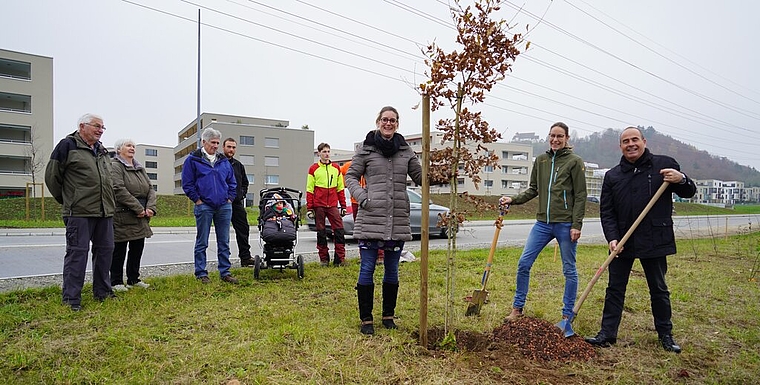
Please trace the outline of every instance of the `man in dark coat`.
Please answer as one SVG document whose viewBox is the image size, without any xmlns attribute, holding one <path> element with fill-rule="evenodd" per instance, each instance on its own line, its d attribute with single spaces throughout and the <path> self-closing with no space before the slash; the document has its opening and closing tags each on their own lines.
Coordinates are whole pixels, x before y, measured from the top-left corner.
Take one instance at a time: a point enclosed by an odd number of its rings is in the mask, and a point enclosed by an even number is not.
<svg viewBox="0 0 760 385">
<path fill-rule="evenodd" d="M 615 250 L 619 242 L 638 217 L 662 183 L 670 183 L 665 193 L 658 199 L 627 241 L 623 249 L 609 265 L 609 281 L 607 287 L 600 332 L 594 337 L 586 338 L 586 342 L 596 346 L 606 347 L 616 343 L 619 325 L 621 321 L 626 290 L 634 259 L 639 258 L 648 283 L 655 328 L 658 333 L 660 342 L 665 350 L 680 353 L 681 347 L 673 340 L 672 331 L 670 296 L 665 280 L 667 269 L 667 255 L 676 254 L 676 248 L 672 216 L 672 192 L 684 198 L 692 197 L 697 191 L 693 181 L 680 171 L 679 164 L 671 157 L 652 154 L 647 148 L 643 134 L 637 127 L 627 127 L 620 136 L 620 147 L 623 155 L 619 164 L 605 174 L 600 200 L 600 216 L 603 229 L 610 251 Z"/>
<path fill-rule="evenodd" d="M 249 183 L 244 165 L 238 160 L 233 157 L 236 153 L 237 142 L 232 138 L 226 138 L 223 143 L 224 153 L 232 167 L 237 184 L 236 193 L 236 197 L 232 202 L 232 225 L 235 231 L 238 248 L 238 255 L 240 259 L 241 266 L 253 266 L 254 262 L 250 252 L 249 234 L 250 230 L 245 207 L 243 202 L 248 192 Z"/>
</svg>

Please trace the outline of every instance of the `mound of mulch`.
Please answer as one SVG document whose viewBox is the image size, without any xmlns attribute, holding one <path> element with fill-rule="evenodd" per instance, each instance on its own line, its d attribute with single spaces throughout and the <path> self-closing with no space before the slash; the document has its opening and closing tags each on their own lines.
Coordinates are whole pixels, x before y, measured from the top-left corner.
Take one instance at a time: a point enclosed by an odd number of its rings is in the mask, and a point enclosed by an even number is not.
<svg viewBox="0 0 760 385">
<path fill-rule="evenodd" d="M 555 362 L 586 361 L 596 356 L 596 351 L 578 335 L 566 338 L 560 329 L 550 322 L 540 319 L 529 317 L 524 317 L 511 322 L 507 321 L 496 328 L 490 333 L 477 333 L 465 331 L 455 331 L 457 349 L 483 355 L 487 357 L 492 357 L 494 351 L 510 350 L 506 347 L 516 347 L 518 352 L 528 360 L 543 362 Z M 432 329 L 428 331 L 429 339 L 429 349 L 435 351 L 441 349 L 439 345 L 446 335 L 442 329 Z"/>
<path fill-rule="evenodd" d="M 546 320 L 528 317 L 523 317 L 514 321 L 506 322 L 492 331 L 494 342 L 502 342 L 516 346 L 523 355 L 531 359 L 541 361 L 586 361 L 596 356 L 596 352 L 592 346 L 584 341 L 582 337 L 576 335 L 566 338 L 560 329 Z"/>
</svg>

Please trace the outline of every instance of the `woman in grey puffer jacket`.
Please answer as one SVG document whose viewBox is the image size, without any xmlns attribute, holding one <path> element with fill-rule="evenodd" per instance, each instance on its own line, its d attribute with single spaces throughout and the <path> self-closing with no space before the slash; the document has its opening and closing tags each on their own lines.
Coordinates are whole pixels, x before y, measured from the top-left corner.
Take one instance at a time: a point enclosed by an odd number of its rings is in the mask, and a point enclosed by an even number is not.
<svg viewBox="0 0 760 385">
<path fill-rule="evenodd" d="M 399 259 L 403 250 L 404 242 L 412 239 L 409 216 L 410 204 L 406 190 L 407 182 L 407 174 L 419 186 L 422 182 L 422 169 L 414 151 L 407 144 L 402 135 L 398 134 L 399 117 L 396 108 L 387 106 L 382 108 L 376 119 L 377 129 L 369 132 L 361 148 L 357 149 L 345 178 L 347 187 L 360 206 L 354 228 L 354 238 L 358 239 L 361 259 L 360 271 L 357 286 L 359 313 L 361 321 L 360 331 L 364 334 L 374 334 L 373 318 L 372 314 L 374 291 L 374 282 L 373 278 L 378 249 L 383 249 L 385 254 L 384 261 L 382 321 L 384 328 L 393 329 L 397 327 L 394 321 L 396 301 L 399 286 L 398 271 Z M 359 182 L 362 176 L 366 179 L 366 187 L 362 187 Z"/>
</svg>

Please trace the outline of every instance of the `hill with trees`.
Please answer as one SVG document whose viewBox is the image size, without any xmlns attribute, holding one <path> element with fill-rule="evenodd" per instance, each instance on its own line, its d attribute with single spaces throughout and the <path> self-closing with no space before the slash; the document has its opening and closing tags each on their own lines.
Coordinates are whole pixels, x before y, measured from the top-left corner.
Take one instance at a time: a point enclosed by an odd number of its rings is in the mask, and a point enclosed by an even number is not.
<svg viewBox="0 0 760 385">
<path fill-rule="evenodd" d="M 725 157 L 719 157 L 677 140 L 669 136 L 658 132 L 651 126 L 647 128 L 639 127 L 647 140 L 647 146 L 653 153 L 672 156 L 678 161 L 683 171 L 694 179 L 714 179 L 726 181 L 744 181 L 746 187 L 760 186 L 760 172 L 754 168 L 741 165 Z M 595 133 L 581 138 L 573 137 L 569 143 L 574 146 L 574 151 L 587 162 L 596 163 L 601 168 L 611 168 L 619 163 L 621 156 L 619 145 L 620 129 L 607 129 L 606 131 Z M 545 139 L 532 143 L 534 154 L 539 154 L 549 149 Z"/>
</svg>

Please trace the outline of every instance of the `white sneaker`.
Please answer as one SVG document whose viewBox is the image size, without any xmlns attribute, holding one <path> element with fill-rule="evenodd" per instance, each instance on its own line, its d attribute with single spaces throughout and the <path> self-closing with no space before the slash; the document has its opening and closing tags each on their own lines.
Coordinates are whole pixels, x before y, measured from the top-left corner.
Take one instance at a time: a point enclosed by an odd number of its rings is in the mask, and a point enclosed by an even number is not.
<svg viewBox="0 0 760 385">
<path fill-rule="evenodd" d="M 129 287 L 122 284 L 118 285 L 116 285 L 112 286 L 113 291 L 120 292 L 125 292 L 129 290 Z"/>
<path fill-rule="evenodd" d="M 150 285 L 144 282 L 140 281 L 132 285 L 127 285 L 127 288 L 137 287 L 141 288 L 146 289 L 150 287 Z"/>
</svg>

